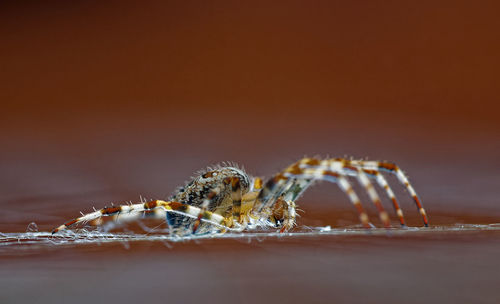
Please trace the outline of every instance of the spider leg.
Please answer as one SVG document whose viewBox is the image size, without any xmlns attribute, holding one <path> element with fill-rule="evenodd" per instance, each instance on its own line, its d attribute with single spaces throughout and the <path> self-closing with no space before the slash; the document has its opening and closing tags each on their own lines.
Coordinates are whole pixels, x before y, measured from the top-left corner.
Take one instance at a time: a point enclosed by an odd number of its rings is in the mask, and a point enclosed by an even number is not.
<svg viewBox="0 0 500 304">
<path fill-rule="evenodd" d="M 413 199 L 418 210 L 422 217 L 425 226 L 428 227 L 428 220 L 427 215 L 419 198 L 416 192 L 410 183 L 407 177 L 400 168 L 396 164 L 388 162 L 372 161 L 350 161 L 353 166 L 356 166 L 366 170 L 385 171 L 390 173 L 396 175 L 399 181 L 407 190 L 410 195 Z"/>
<path fill-rule="evenodd" d="M 96 226 L 102 226 L 104 231 L 108 231 L 116 228 L 121 226 L 126 223 L 135 222 L 145 218 L 149 219 L 153 219 L 165 221 L 165 217 L 167 213 L 164 209 L 158 207 L 157 209 L 140 212 L 118 213 L 108 217 L 112 220 L 104 222 L 104 217 L 99 218 L 95 220 L 91 221 L 91 225 Z M 146 226 L 140 224 L 141 227 L 146 228 Z"/>
<path fill-rule="evenodd" d="M 300 161 L 289 167 L 266 182 L 266 183 L 259 193 L 254 205 L 254 210 L 259 214 L 264 208 L 268 208 L 276 202 L 277 197 L 283 194 L 286 200 L 290 194 L 296 198 L 305 191 L 307 187 L 311 184 L 313 180 L 325 180 L 336 183 L 347 196 L 358 212 L 360 220 L 365 228 L 370 228 L 369 218 L 362 205 L 358 196 L 342 171 L 334 172 L 330 170 L 326 170 L 314 168 L 303 169 L 299 167 Z M 303 187 L 299 187 L 299 189 L 293 189 L 298 183 L 302 183 Z"/>
<path fill-rule="evenodd" d="M 279 195 L 284 192 L 286 188 L 285 186 L 290 182 L 289 178 L 285 177 L 283 173 L 279 173 L 267 181 L 258 193 L 253 209 L 258 213 L 259 213 L 266 207 L 272 204 Z"/>
<path fill-rule="evenodd" d="M 364 187 L 370 198 L 376 207 L 379 213 L 379 217 L 386 228 L 390 228 L 391 227 L 389 215 L 382 205 L 380 198 L 377 193 L 373 185 L 370 181 L 365 172 L 359 169 L 357 176 L 356 176 L 362 186 Z"/>
<path fill-rule="evenodd" d="M 392 203 L 396 213 L 398 216 L 401 226 L 406 227 L 404 218 L 403 213 L 396 198 L 385 177 L 376 170 L 372 170 L 364 169 L 358 164 L 352 164 L 352 160 L 342 159 L 332 159 L 333 162 L 338 161 L 342 163 L 347 163 L 345 164 L 358 167 L 365 174 L 369 177 L 373 177 L 376 181 L 379 186 L 384 189 L 387 195 L 390 199 Z M 353 170 L 351 166 L 343 167 L 348 169 L 344 170 L 345 174 L 352 176 L 357 177 L 359 174 L 358 170 Z"/>
<path fill-rule="evenodd" d="M 384 226 L 387 228 L 391 227 L 389 215 L 385 210 L 381 203 L 381 201 L 373 185 L 370 181 L 365 172 L 354 166 L 349 166 L 348 163 L 334 159 L 330 159 L 321 161 L 314 158 L 305 158 L 291 167 L 290 170 L 301 170 L 314 176 L 318 179 L 322 179 L 326 172 L 330 171 L 339 173 L 345 175 L 350 171 L 355 175 L 353 175 L 364 188 L 370 199 L 376 207 L 378 211 L 380 219 Z"/>
<path fill-rule="evenodd" d="M 377 171 L 373 170 L 369 170 L 363 169 L 364 172 L 369 176 L 373 176 L 376 180 L 379 186 L 385 190 L 387 195 L 391 201 L 393 205 L 395 211 L 399 219 L 401 226 L 404 227 L 406 226 L 403 213 L 395 196 L 387 181 L 384 176 Z"/>
<path fill-rule="evenodd" d="M 296 179 L 285 176 L 286 171 L 284 171 L 277 174 L 266 182 L 260 190 L 258 190 L 258 194 L 253 206 L 252 210 L 254 214 L 260 214 L 262 210 L 267 209 L 276 202 L 279 197 L 284 193 L 290 194 L 292 193 L 296 193 L 293 198 L 298 197 L 312 181 L 312 179 L 307 180 L 307 183 L 304 179 L 299 183 Z M 287 195 L 287 200 L 292 198 Z M 305 186 L 302 188 L 299 186 Z"/>
<path fill-rule="evenodd" d="M 73 225 L 98 219 L 104 216 L 110 216 L 122 213 L 131 213 L 136 212 L 151 211 L 158 208 L 164 209 L 167 212 L 171 212 L 176 213 L 193 218 L 198 218 L 201 213 L 201 216 L 202 221 L 207 222 L 219 227 L 226 229 L 230 229 L 227 224 L 227 219 L 220 215 L 207 211 L 203 211 L 199 208 L 178 202 L 157 200 L 136 204 L 116 206 L 114 207 L 107 207 L 71 220 L 56 228 L 52 231 L 52 235 Z"/>
<path fill-rule="evenodd" d="M 351 202 L 355 207 L 358 212 L 360 220 L 365 228 L 371 228 L 372 226 L 370 225 L 368 216 L 362 205 L 360 200 L 358 196 L 354 190 L 351 184 L 343 173 L 340 173 L 331 171 L 327 171 L 319 169 L 311 169 L 313 168 L 304 170 L 306 174 L 317 175 L 317 179 L 329 181 L 335 183 L 337 183 L 344 193 L 346 193 Z"/>
<path fill-rule="evenodd" d="M 360 184 L 364 187 L 370 199 L 376 207 L 379 213 L 380 219 L 386 228 L 391 227 L 389 215 L 385 210 L 381 203 L 380 197 L 378 195 L 373 185 L 370 181 L 365 172 L 355 167 L 349 167 L 346 165 L 341 163 L 344 172 L 350 170 L 352 170 L 355 174 L 355 176 Z M 329 164 L 330 169 L 334 169 L 339 165 L 336 161 L 328 160 L 323 162 L 331 163 Z"/>
</svg>

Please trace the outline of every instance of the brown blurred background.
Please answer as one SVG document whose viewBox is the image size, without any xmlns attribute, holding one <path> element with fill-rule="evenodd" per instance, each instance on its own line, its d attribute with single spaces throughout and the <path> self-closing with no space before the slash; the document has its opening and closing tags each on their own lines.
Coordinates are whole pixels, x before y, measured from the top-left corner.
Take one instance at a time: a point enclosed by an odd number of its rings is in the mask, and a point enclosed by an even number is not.
<svg viewBox="0 0 500 304">
<path fill-rule="evenodd" d="M 497 2 L 439 1 L 406 2 L 396 1 L 372 2 L 293 1 L 277 2 L 176 1 L 118 2 L 85 1 L 19 2 L 2 2 L 0 9 L 0 141 L 0 203 L 15 206 L 14 211 L 26 210 L 15 200 L 84 193 L 80 201 L 65 202 L 73 212 L 89 204 L 134 199 L 140 194 L 150 197 L 165 197 L 195 171 L 209 164 L 229 160 L 241 163 L 253 174 L 267 176 L 305 155 L 353 156 L 396 161 L 408 172 L 429 209 L 444 204 L 499 212 L 500 204 L 492 193 L 500 186 L 498 153 L 500 149 L 499 97 L 498 74 L 500 67 L 500 25 Z M 93 196 L 100 191 L 114 191 L 110 197 Z"/>
<path fill-rule="evenodd" d="M 163 199 L 196 170 L 227 159 L 243 164 L 252 175 L 268 176 L 304 155 L 324 155 L 393 160 L 406 170 L 428 209 L 432 224 L 499 222 L 500 150 L 499 120 L 500 22 L 498 1 L 202 1 L 27 1 L 5 1 L 0 4 L 0 144 L 0 232 L 24 231 L 32 220 L 45 232 L 81 211 L 115 202 L 137 199 L 139 195 Z M 304 195 L 302 207 L 307 211 L 303 221 L 310 224 L 356 224 L 356 213 L 335 187 L 321 186 Z M 420 225 L 413 207 L 401 191 L 402 202 L 411 225 Z"/>
</svg>

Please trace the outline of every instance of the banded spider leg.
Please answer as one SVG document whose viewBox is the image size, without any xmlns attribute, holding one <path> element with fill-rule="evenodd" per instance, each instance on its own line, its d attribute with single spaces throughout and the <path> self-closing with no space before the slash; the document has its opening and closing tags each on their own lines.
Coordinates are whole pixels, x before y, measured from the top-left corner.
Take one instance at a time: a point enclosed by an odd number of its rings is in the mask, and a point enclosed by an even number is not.
<svg viewBox="0 0 500 304">
<path fill-rule="evenodd" d="M 395 164 L 387 162 L 373 161 L 350 161 L 351 164 L 358 167 L 362 169 L 369 174 L 370 174 L 379 178 L 381 176 L 380 171 L 388 172 L 396 176 L 399 182 L 405 187 L 412 198 L 418 210 L 422 217 L 423 222 L 426 227 L 428 227 L 428 218 L 425 210 L 416 192 L 413 187 L 410 183 L 407 177 L 399 167 Z M 396 209 L 400 210 L 394 195 L 386 181 L 387 187 L 386 189 L 389 196 L 393 202 Z M 379 183 L 385 188 L 385 186 L 383 186 L 384 182 Z M 401 212 L 400 218 L 402 218 L 402 210 Z"/>
<path fill-rule="evenodd" d="M 123 213 L 135 213 L 154 210 L 158 208 L 161 208 L 167 212 L 170 212 L 196 219 L 201 218 L 201 220 L 226 230 L 234 230 L 229 225 L 227 218 L 226 218 L 221 215 L 208 211 L 204 211 L 197 207 L 178 202 L 170 201 L 155 200 L 137 204 L 114 206 L 116 207 L 107 207 L 71 220 L 56 228 L 52 232 L 52 234 L 59 232 L 79 223 L 83 223 L 95 220 L 105 216 L 117 215 Z"/>
<path fill-rule="evenodd" d="M 305 158 L 288 167 L 284 170 L 276 175 L 266 183 L 264 189 L 260 192 L 254 208 L 259 212 L 263 209 L 273 204 L 279 196 L 284 195 L 294 200 L 311 185 L 311 181 L 316 180 L 325 180 L 336 183 L 348 197 L 358 212 L 363 226 L 370 227 L 369 219 L 357 195 L 346 177 L 351 176 L 355 177 L 364 188 L 371 200 L 377 208 L 381 220 L 385 227 L 390 227 L 390 222 L 388 214 L 384 209 L 376 192 L 368 177 L 375 178 L 378 185 L 384 189 L 391 200 L 395 210 L 399 218 L 401 225 L 405 225 L 403 214 L 392 190 L 382 174 L 379 173 L 378 167 L 389 170 L 397 175 L 400 182 L 404 184 L 415 201 L 426 226 L 429 224 L 424 210 L 414 190 L 406 177 L 398 167 L 389 163 L 376 162 L 351 161 L 343 159 L 332 159 L 322 160 L 315 158 Z M 374 164 L 378 165 L 374 169 Z"/>
<path fill-rule="evenodd" d="M 258 212 L 265 208 L 269 208 L 276 200 L 276 198 L 283 194 L 289 196 L 293 199 L 297 198 L 311 185 L 314 180 L 324 180 L 336 183 L 339 187 L 347 196 L 358 212 L 360 220 L 364 227 L 370 228 L 369 217 L 364 209 L 358 196 L 347 178 L 340 163 L 336 163 L 331 166 L 320 166 L 319 160 L 313 159 L 304 159 L 291 165 L 268 181 L 260 193 L 255 207 Z M 377 194 L 370 182 L 362 172 L 357 176 L 359 181 L 365 188 L 374 204 L 376 205 L 382 221 L 386 227 L 390 227 L 388 216 L 381 204 Z"/>
</svg>

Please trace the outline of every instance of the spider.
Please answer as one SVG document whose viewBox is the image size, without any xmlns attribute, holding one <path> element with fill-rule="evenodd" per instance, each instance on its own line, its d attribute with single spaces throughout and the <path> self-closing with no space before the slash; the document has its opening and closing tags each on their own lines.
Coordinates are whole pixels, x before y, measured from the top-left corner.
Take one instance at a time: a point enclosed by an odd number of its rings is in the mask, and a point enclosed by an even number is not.
<svg viewBox="0 0 500 304">
<path fill-rule="evenodd" d="M 107 207 L 71 220 L 53 230 L 53 234 L 79 223 L 100 220 L 104 216 L 132 215 L 164 209 L 171 234 L 180 236 L 190 234 L 248 230 L 263 227 L 276 227 L 283 233 L 294 227 L 296 216 L 296 201 L 315 181 L 324 180 L 336 183 L 347 196 L 357 211 L 362 225 L 367 228 L 373 227 L 365 210 L 348 177 L 354 177 L 367 193 L 369 198 L 376 207 L 382 224 L 387 228 L 391 227 L 389 215 L 385 210 L 371 180 L 375 181 L 384 190 L 391 201 L 401 225 L 406 226 L 404 216 L 392 190 L 382 172 L 388 172 L 394 174 L 413 199 L 422 217 L 424 225 L 428 227 L 428 217 L 414 189 L 401 169 L 395 163 L 376 161 L 350 160 L 342 158 L 324 159 L 313 157 L 299 160 L 273 176 L 264 183 L 261 178 L 249 176 L 245 171 L 234 164 L 225 164 L 203 170 L 173 194 L 169 201 L 156 200 L 126 205 Z"/>
</svg>

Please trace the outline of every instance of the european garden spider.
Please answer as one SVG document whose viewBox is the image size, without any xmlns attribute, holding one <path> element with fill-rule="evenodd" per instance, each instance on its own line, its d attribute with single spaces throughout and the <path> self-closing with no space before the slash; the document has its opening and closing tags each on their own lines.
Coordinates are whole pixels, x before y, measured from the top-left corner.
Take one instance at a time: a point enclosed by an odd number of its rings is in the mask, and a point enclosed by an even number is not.
<svg viewBox="0 0 500 304">
<path fill-rule="evenodd" d="M 429 226 L 426 213 L 415 191 L 402 171 L 394 163 L 375 161 L 351 160 L 340 158 L 329 159 L 311 158 L 303 158 L 275 175 L 263 184 L 261 179 L 252 177 L 233 164 L 227 164 L 204 170 L 176 192 L 169 201 L 157 200 L 126 205 L 107 207 L 74 219 L 53 230 L 53 234 L 78 223 L 99 220 L 104 216 L 134 214 L 162 209 L 166 211 L 167 219 L 171 233 L 179 236 L 203 232 L 208 233 L 214 232 L 237 231 L 273 226 L 278 228 L 281 233 L 294 227 L 296 214 L 295 210 L 296 206 L 295 202 L 303 192 L 317 180 L 324 180 L 336 183 L 347 196 L 358 212 L 362 225 L 368 229 L 372 226 L 364 209 L 348 178 L 353 177 L 360 183 L 377 209 L 381 221 L 386 228 L 391 227 L 389 216 L 382 206 L 380 199 L 370 179 L 374 179 L 380 187 L 384 189 L 392 203 L 401 225 L 406 226 L 403 214 L 393 192 L 381 171 L 386 171 L 396 175 L 400 183 L 404 185 L 413 199 L 423 219 L 424 225 Z"/>
</svg>

